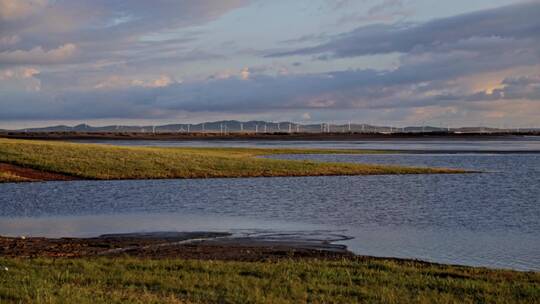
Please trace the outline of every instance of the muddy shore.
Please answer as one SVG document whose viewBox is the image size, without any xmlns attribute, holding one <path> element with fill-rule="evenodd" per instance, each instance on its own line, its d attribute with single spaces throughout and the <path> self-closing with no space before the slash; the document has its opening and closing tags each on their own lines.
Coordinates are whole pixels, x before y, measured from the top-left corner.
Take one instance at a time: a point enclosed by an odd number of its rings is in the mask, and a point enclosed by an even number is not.
<svg viewBox="0 0 540 304">
<path fill-rule="evenodd" d="M 15 175 L 25 180 L 22 181 L 63 181 L 78 180 L 79 178 L 67 175 L 33 169 L 19 166 L 5 163 L 0 163 L 0 172 L 4 172 Z"/>
<path fill-rule="evenodd" d="M 271 240 L 259 237 L 233 237 L 230 233 L 222 232 L 166 232 L 164 233 L 104 235 L 92 238 L 56 238 L 34 237 L 0 237 L 0 257 L 13 257 L 28 258 L 43 257 L 62 258 L 131 256 L 145 258 L 171 258 L 213 260 L 258 261 L 297 258 L 335 259 L 354 258 L 354 254 L 347 250 L 346 246 L 325 241 L 293 239 Z"/>
</svg>

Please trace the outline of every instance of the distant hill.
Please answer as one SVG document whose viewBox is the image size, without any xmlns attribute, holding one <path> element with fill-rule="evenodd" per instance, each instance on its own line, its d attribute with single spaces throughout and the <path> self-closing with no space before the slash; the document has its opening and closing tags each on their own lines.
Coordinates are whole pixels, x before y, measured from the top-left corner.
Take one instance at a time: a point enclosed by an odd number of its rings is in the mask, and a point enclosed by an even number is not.
<svg viewBox="0 0 540 304">
<path fill-rule="evenodd" d="M 87 133 L 98 132 L 121 132 L 144 133 L 191 133 L 195 132 L 222 133 L 236 133 L 240 132 L 249 133 L 326 133 L 346 132 L 385 133 L 398 133 L 402 132 L 411 133 L 434 132 L 470 133 L 495 132 L 508 131 L 501 129 L 482 127 L 445 128 L 429 126 L 410 126 L 402 128 L 353 123 L 347 124 L 328 124 L 324 123 L 310 124 L 303 124 L 286 121 L 279 122 L 257 121 L 250 121 L 225 120 L 221 121 L 207 122 L 195 124 L 177 124 L 133 126 L 119 125 L 113 125 L 96 127 L 85 124 L 80 124 L 73 126 L 60 125 L 37 128 L 32 128 L 13 130 L 0 130 L 6 132 L 83 132 Z M 533 131 L 533 129 L 522 130 L 525 131 Z"/>
</svg>

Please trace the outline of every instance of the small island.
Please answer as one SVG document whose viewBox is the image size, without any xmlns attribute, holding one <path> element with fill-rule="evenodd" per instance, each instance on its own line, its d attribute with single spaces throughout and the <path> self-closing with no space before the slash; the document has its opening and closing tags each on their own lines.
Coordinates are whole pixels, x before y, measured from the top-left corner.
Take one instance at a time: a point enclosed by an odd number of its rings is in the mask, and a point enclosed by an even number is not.
<svg viewBox="0 0 540 304">
<path fill-rule="evenodd" d="M 0 139 L 0 181 L 8 182 L 85 179 L 98 180 L 199 178 L 279 177 L 292 176 L 372 175 L 391 174 L 447 174 L 466 173 L 466 170 L 442 168 L 406 167 L 402 166 L 348 163 L 330 163 L 311 161 L 284 160 L 264 158 L 260 156 L 284 154 L 360 154 L 389 153 L 385 151 L 367 150 L 297 149 L 224 148 L 182 148 L 146 147 L 124 147 L 105 145 L 49 141 L 6 139 Z"/>
</svg>

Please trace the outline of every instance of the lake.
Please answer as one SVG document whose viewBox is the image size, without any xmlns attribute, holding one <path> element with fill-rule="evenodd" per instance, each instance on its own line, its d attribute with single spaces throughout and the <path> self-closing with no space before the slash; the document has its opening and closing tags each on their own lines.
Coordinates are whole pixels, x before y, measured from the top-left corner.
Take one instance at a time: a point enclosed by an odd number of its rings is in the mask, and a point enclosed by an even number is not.
<svg viewBox="0 0 540 304">
<path fill-rule="evenodd" d="M 398 150 L 417 150 L 440 151 L 471 151 L 475 152 L 490 151 L 497 151 L 502 152 L 515 151 L 519 152 L 528 151 L 540 152 L 540 137 L 534 136 L 521 136 L 517 137 L 486 138 L 482 140 L 446 139 L 435 138 L 403 139 L 369 140 L 339 140 L 335 141 L 327 140 L 322 141 L 316 140 L 183 140 L 179 141 L 155 140 L 73 140 L 73 142 L 86 143 L 94 143 L 127 146 L 151 146 L 174 147 L 248 147 L 271 148 L 323 148 L 346 149 L 375 149 Z"/>
<path fill-rule="evenodd" d="M 179 180 L 88 181 L 0 184 L 0 235 L 87 236 L 117 232 L 218 230 L 236 233 L 257 232 L 282 232 L 294 235 L 315 235 L 319 238 L 332 239 L 343 234 L 354 238 L 343 242 L 356 254 L 420 259 L 434 262 L 526 270 L 540 270 L 540 154 L 532 146 L 538 144 L 517 142 L 513 147 L 510 142 L 503 145 L 502 151 L 526 149 L 530 153 L 440 153 L 405 154 L 371 155 L 280 155 L 279 158 L 462 168 L 480 170 L 484 173 L 449 175 L 410 175 L 261 178 Z M 441 142 L 451 150 L 462 150 L 451 143 Z M 468 148 L 482 146 L 486 142 L 474 142 Z M 321 147 L 336 148 L 333 144 L 317 143 Z M 490 143 L 489 152 L 499 146 Z"/>
</svg>

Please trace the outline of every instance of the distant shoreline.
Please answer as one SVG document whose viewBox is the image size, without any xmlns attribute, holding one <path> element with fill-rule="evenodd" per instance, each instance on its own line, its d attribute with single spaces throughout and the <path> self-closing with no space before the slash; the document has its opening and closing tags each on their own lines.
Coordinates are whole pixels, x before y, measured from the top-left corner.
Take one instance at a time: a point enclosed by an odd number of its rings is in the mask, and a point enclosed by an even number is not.
<svg viewBox="0 0 540 304">
<path fill-rule="evenodd" d="M 161 140 L 165 141 L 172 140 L 279 140 L 283 141 L 292 140 L 342 141 L 353 140 L 405 140 L 409 139 L 422 140 L 488 140 L 503 139 L 507 140 L 518 139 L 522 139 L 531 136 L 540 136 L 540 132 L 536 131 L 532 132 L 500 132 L 486 133 L 482 132 L 472 133 L 425 132 L 387 133 L 335 132 L 337 133 L 288 133 L 284 132 L 266 133 L 243 133 L 237 132 L 225 134 L 214 132 L 201 133 L 201 132 L 184 133 L 162 132 L 158 133 L 126 132 L 0 132 L 0 137 L 20 139 L 61 140 L 78 140 L 91 139 L 114 140 Z"/>
</svg>

